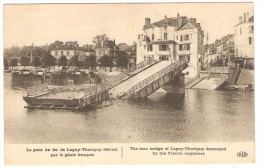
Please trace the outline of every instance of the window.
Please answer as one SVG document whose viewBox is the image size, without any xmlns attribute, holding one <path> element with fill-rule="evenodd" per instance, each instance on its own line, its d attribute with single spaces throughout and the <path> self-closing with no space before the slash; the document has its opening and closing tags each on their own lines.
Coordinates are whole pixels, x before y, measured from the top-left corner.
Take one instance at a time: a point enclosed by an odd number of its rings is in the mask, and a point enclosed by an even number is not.
<svg viewBox="0 0 260 168">
<path fill-rule="evenodd" d="M 63 51 L 61 51 L 61 55 L 63 55 Z"/>
<path fill-rule="evenodd" d="M 163 56 L 159 56 L 159 60 L 169 60 L 169 57 L 166 55 L 161 55 Z"/>
<path fill-rule="evenodd" d="M 240 26 L 240 36 L 242 33 L 242 28 Z"/>
<path fill-rule="evenodd" d="M 179 51 L 189 51 L 190 49 L 190 44 L 183 44 L 179 45 Z"/>
<path fill-rule="evenodd" d="M 189 34 L 185 35 L 181 35 L 180 37 L 180 41 L 188 41 L 189 39 Z"/>
<path fill-rule="evenodd" d="M 189 40 L 189 35 L 185 35 L 185 40 Z"/>
<path fill-rule="evenodd" d="M 178 40 L 178 36 L 176 36 L 176 40 Z"/>
<path fill-rule="evenodd" d="M 67 55 L 69 55 L 69 51 L 67 51 Z"/>
<path fill-rule="evenodd" d="M 138 39 L 140 39 L 140 34 L 138 34 Z"/>
<path fill-rule="evenodd" d="M 187 50 L 190 50 L 190 44 L 185 45 L 187 46 Z"/>
<path fill-rule="evenodd" d="M 249 37 L 249 45 L 253 44 L 252 43 L 252 37 Z"/>
<path fill-rule="evenodd" d="M 149 51 L 153 51 L 153 46 L 152 45 L 148 45 L 147 50 Z"/>
<path fill-rule="evenodd" d="M 159 45 L 159 51 L 167 51 L 167 45 Z"/>
<path fill-rule="evenodd" d="M 182 48 L 183 45 L 179 45 L 179 51 L 182 51 L 183 50 L 183 46 Z"/>
<path fill-rule="evenodd" d="M 154 34 L 152 34 L 152 42 L 154 39 Z"/>
<path fill-rule="evenodd" d="M 164 33 L 164 40 L 167 40 L 167 33 Z"/>
<path fill-rule="evenodd" d="M 144 45 L 144 49 L 146 49 L 146 45 Z"/>
<path fill-rule="evenodd" d="M 58 51 L 55 51 L 55 55 L 58 55 Z"/>
<path fill-rule="evenodd" d="M 186 50 L 190 50 L 190 44 L 184 44 L 184 45 L 183 49 Z"/>
<path fill-rule="evenodd" d="M 254 33 L 254 26 L 249 26 L 249 33 Z"/>
</svg>

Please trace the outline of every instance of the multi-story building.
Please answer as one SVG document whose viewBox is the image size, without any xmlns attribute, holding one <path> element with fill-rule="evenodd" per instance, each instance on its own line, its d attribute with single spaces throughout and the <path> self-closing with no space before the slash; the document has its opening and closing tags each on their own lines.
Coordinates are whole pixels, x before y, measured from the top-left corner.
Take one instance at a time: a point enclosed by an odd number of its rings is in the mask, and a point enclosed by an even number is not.
<svg viewBox="0 0 260 168">
<path fill-rule="evenodd" d="M 119 49 L 117 45 L 115 44 L 115 40 L 112 41 L 112 40 L 105 39 L 105 40 L 102 41 L 102 40 L 97 43 L 96 42 L 95 49 L 95 53 L 98 60 L 101 56 L 107 55 L 114 58 L 115 57 L 117 52 Z"/>
<path fill-rule="evenodd" d="M 213 43 L 209 44 L 204 45 L 204 58 L 202 63 L 205 70 L 206 69 L 208 68 L 216 62 L 216 53 L 215 44 Z"/>
<path fill-rule="evenodd" d="M 222 66 L 227 66 L 228 64 L 229 63 L 233 61 L 234 59 L 234 35 L 232 34 L 228 34 L 230 35 L 223 36 L 221 39 L 221 43 L 217 46 L 217 50 L 218 52 L 216 53 L 220 55 L 220 59 L 222 64 Z"/>
<path fill-rule="evenodd" d="M 234 32 L 235 52 L 235 62 L 239 64 L 241 68 L 245 68 L 249 66 L 253 66 L 254 62 L 254 16 L 249 17 L 249 12 L 245 12 L 243 16 L 239 16 L 239 22 L 238 24 L 234 26 Z"/>
<path fill-rule="evenodd" d="M 216 58 L 215 63 L 214 61 L 215 66 L 227 66 L 228 64 L 229 63 L 234 61 L 234 36 L 233 34 L 229 34 L 225 36 L 224 35 L 221 39 L 217 39 L 215 42 L 216 54 Z"/>
<path fill-rule="evenodd" d="M 53 56 L 57 59 L 58 59 L 62 56 L 66 56 L 66 57 L 69 61 L 71 58 L 72 57 L 77 54 L 77 47 L 73 46 L 62 45 L 58 46 L 57 46 L 51 50 L 51 55 Z"/>
<path fill-rule="evenodd" d="M 79 47 L 79 45 L 77 41 L 67 41 L 69 42 L 65 42 L 65 44 L 62 44 L 58 45 L 51 49 L 51 55 L 58 59 L 62 56 L 67 56 L 65 57 L 69 60 L 75 55 L 80 55 L 80 57 L 84 57 L 88 56 L 92 54 L 95 54 L 95 52 L 92 45 L 85 45 L 81 47 Z"/>
<path fill-rule="evenodd" d="M 62 56 L 66 56 L 69 61 L 71 58 L 72 57 L 78 53 L 78 48 L 79 46 L 77 41 L 74 42 L 70 41 L 69 41 L 64 44 L 57 45 L 53 48 L 51 50 L 51 55 L 55 57 L 57 59 L 58 59 Z"/>
<path fill-rule="evenodd" d="M 193 77 L 194 77 L 200 72 L 201 64 L 201 56 L 203 53 L 202 49 L 204 33 L 201 29 L 200 24 L 196 22 L 196 18 L 188 18 L 184 16 L 179 16 L 178 13 L 177 17 L 169 18 L 168 19 L 166 15 L 164 19 L 157 22 L 151 23 L 150 18 L 145 18 L 145 24 L 143 27 L 143 33 L 138 35 L 137 48 L 137 63 L 147 60 L 152 59 L 168 61 L 175 61 L 181 59 L 185 59 L 189 60 L 189 67 L 184 71 L 186 79 L 188 80 Z"/>
</svg>

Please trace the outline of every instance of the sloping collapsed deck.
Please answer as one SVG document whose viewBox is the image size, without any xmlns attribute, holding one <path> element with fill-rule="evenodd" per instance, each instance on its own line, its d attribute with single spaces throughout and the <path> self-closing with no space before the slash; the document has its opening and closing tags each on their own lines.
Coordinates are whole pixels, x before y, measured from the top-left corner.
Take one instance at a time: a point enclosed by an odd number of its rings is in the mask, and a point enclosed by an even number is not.
<svg viewBox="0 0 260 168">
<path fill-rule="evenodd" d="M 188 66 L 186 61 L 182 60 L 178 60 L 174 62 L 173 63 L 169 61 L 162 61 L 144 70 L 132 77 L 118 85 L 114 87 L 109 90 L 110 97 L 117 98 L 123 97 L 126 98 L 137 98 L 146 97 L 148 96 L 165 84 L 171 80 L 183 71 Z"/>
<path fill-rule="evenodd" d="M 32 94 L 28 93 L 28 95 L 22 98 L 27 102 L 28 105 L 24 107 L 29 108 L 50 109 L 79 109 L 83 109 L 90 105 L 99 103 L 100 102 L 107 100 L 109 97 L 107 90 L 97 90 L 94 86 L 87 88 L 74 88 L 72 89 L 68 87 L 56 89 L 50 90 L 52 89 L 44 88 L 45 89 L 38 92 L 40 93 Z M 39 87 L 43 87 L 41 84 Z"/>
</svg>

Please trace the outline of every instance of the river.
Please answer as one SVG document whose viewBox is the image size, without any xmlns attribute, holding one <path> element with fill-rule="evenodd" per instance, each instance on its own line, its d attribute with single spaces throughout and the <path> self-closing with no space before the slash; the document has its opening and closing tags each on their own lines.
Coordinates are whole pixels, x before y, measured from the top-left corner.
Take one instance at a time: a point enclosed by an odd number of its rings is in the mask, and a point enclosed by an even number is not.
<svg viewBox="0 0 260 168">
<path fill-rule="evenodd" d="M 5 143 L 129 143 L 172 142 L 237 142 L 254 141 L 254 92 L 236 91 L 225 91 L 221 90 L 215 91 L 205 90 L 187 89 L 183 93 L 169 94 L 158 92 L 154 93 L 146 99 L 138 100 L 128 100 L 119 102 L 108 107 L 92 109 L 78 112 L 65 110 L 40 110 L 42 109 L 30 110 L 23 107 L 26 105 L 22 98 L 26 91 L 12 89 L 10 83 L 5 81 L 4 88 L 4 95 L 5 99 L 4 104 L 4 127 Z"/>
</svg>

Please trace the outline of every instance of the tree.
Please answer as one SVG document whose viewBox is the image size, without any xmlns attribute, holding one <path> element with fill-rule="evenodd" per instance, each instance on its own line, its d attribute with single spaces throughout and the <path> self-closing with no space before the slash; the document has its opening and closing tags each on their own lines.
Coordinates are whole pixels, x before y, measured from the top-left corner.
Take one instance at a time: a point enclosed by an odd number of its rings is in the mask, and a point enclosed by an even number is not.
<svg viewBox="0 0 260 168">
<path fill-rule="evenodd" d="M 127 55 L 119 55 L 116 61 L 117 65 L 123 67 L 127 67 L 129 61 Z"/>
<path fill-rule="evenodd" d="M 33 56 L 32 62 L 32 66 L 35 66 L 36 73 L 37 71 L 37 66 L 38 68 L 41 64 L 42 66 L 42 60 L 40 56 L 35 56 L 34 58 Z"/>
<path fill-rule="evenodd" d="M 110 40 L 109 39 L 106 35 L 107 34 L 103 34 L 101 35 L 97 35 L 97 36 L 93 38 L 93 42 L 95 45 L 95 47 L 104 47 L 105 40 L 106 41 Z"/>
<path fill-rule="evenodd" d="M 33 56 L 32 62 L 32 66 L 39 67 L 41 64 L 42 66 L 42 60 L 40 56 L 35 56 L 34 58 Z"/>
<path fill-rule="evenodd" d="M 109 55 L 105 55 L 101 57 L 100 60 L 101 65 L 105 67 L 110 67 L 110 72 L 111 70 L 112 65 L 113 67 L 113 58 L 108 56 Z"/>
<path fill-rule="evenodd" d="M 90 66 L 93 71 L 93 67 L 97 66 L 96 65 L 96 56 L 93 54 L 92 54 L 88 56 L 86 60 L 86 63 L 89 68 Z"/>
<path fill-rule="evenodd" d="M 18 59 L 17 58 L 13 58 L 10 62 L 10 66 L 13 67 L 17 66 L 18 64 Z"/>
<path fill-rule="evenodd" d="M 20 56 L 20 48 L 18 46 L 14 46 L 9 49 L 3 50 L 5 51 L 4 55 L 5 53 L 5 56 L 9 56 L 18 57 Z"/>
<path fill-rule="evenodd" d="M 69 62 L 70 67 L 71 66 L 80 67 L 81 65 L 81 61 L 79 61 L 79 56 L 78 55 L 74 55 L 73 58 L 72 56 Z"/>
<path fill-rule="evenodd" d="M 58 66 L 60 66 L 64 67 L 68 65 L 68 61 L 66 57 L 67 56 L 62 55 L 64 56 L 61 56 L 58 60 Z"/>
<path fill-rule="evenodd" d="M 42 58 L 44 58 L 42 60 L 43 64 L 45 67 L 49 67 L 49 71 L 50 71 L 50 67 L 53 66 L 57 65 L 56 64 L 56 58 L 48 53 L 48 54 L 43 56 Z"/>
<path fill-rule="evenodd" d="M 29 66 L 30 64 L 30 58 L 26 56 L 22 56 L 20 59 L 20 63 L 22 67 L 23 65 L 25 69 L 25 66 Z"/>
<path fill-rule="evenodd" d="M 57 47 L 58 46 L 62 45 L 64 43 L 61 41 L 56 40 L 55 42 L 50 44 L 49 47 L 49 49 L 52 49 Z"/>
<path fill-rule="evenodd" d="M 5 57 L 4 60 L 4 70 L 8 70 L 9 68 L 9 64 L 7 59 Z"/>
</svg>

